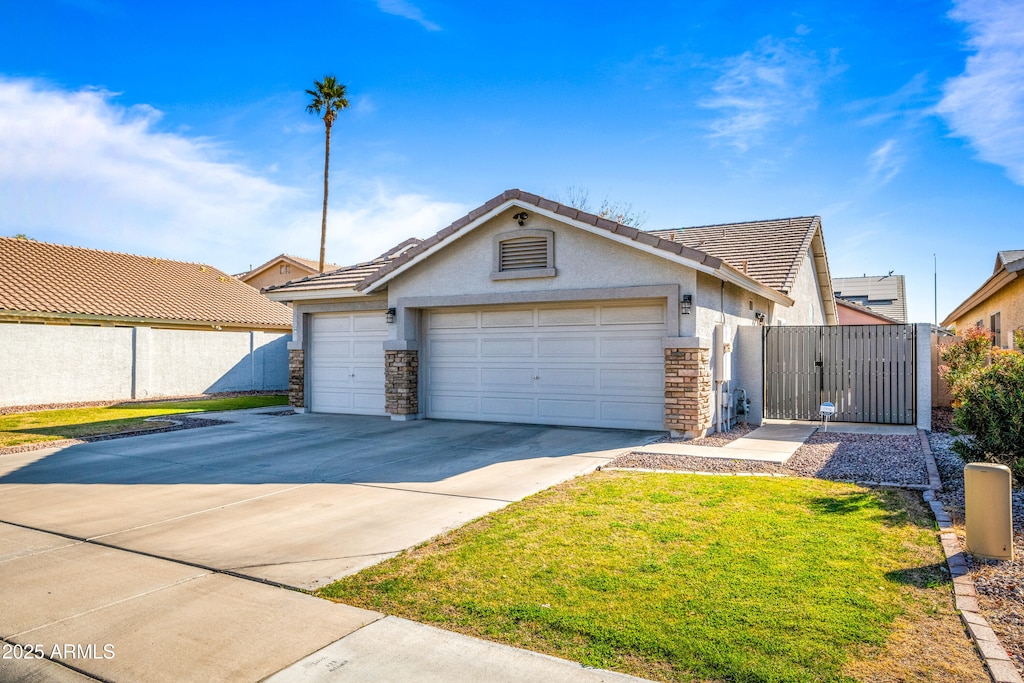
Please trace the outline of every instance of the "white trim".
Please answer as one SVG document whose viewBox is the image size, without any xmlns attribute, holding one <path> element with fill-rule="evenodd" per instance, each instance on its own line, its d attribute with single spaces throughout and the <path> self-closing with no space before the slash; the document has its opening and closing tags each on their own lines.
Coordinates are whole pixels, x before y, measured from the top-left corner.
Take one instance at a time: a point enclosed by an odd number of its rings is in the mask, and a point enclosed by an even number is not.
<svg viewBox="0 0 1024 683">
<path fill-rule="evenodd" d="M 321 289 L 313 290 L 288 290 L 279 292 L 273 291 L 263 293 L 271 300 L 281 302 L 305 301 L 329 299 L 340 299 L 365 298 L 369 295 L 351 289 L 339 288 L 325 288 Z"/>
</svg>

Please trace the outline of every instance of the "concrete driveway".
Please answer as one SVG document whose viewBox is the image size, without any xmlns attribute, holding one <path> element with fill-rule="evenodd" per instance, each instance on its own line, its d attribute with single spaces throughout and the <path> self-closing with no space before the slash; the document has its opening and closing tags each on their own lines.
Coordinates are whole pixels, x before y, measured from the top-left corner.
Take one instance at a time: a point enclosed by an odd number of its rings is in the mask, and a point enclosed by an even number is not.
<svg viewBox="0 0 1024 683">
<path fill-rule="evenodd" d="M 0 457 L 0 636 L 4 644 L 37 645 L 50 659 L 14 662 L 0 658 L 1 680 L 75 680 L 80 673 L 106 680 L 259 680 L 380 618 L 378 614 L 330 603 L 277 587 L 313 588 L 360 569 L 525 496 L 603 464 L 621 448 L 642 443 L 651 433 L 517 425 L 425 421 L 393 422 L 385 418 L 317 415 L 272 416 L 263 411 L 224 414 L 231 424 Z M 66 648 L 53 657 L 53 645 Z M 104 656 L 108 644 L 116 655 Z"/>
</svg>

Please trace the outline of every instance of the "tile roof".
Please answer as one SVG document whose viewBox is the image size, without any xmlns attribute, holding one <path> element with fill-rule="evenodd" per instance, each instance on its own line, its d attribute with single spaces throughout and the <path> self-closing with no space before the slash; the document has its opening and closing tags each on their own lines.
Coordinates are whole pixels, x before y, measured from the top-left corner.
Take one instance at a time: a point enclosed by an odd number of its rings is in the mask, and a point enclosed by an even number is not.
<svg viewBox="0 0 1024 683">
<path fill-rule="evenodd" d="M 573 220 L 579 221 L 652 247 L 670 252 L 716 269 L 723 263 L 720 259 L 682 244 L 616 222 L 600 216 L 576 209 L 518 189 L 510 189 L 488 201 L 403 253 L 370 275 L 361 283 L 355 286 L 355 290 L 362 290 L 412 260 L 506 202 L 515 200 L 522 204 L 529 204 Z"/>
<path fill-rule="evenodd" d="M 650 231 L 650 234 L 700 250 L 720 259 L 759 282 L 787 295 L 793 287 L 797 273 L 816 231 L 820 226 L 820 217 L 809 216 L 768 220 L 689 227 L 667 230 Z"/>
<path fill-rule="evenodd" d="M 63 317 L 96 316 L 138 321 L 164 321 L 179 323 L 213 324 L 260 329 L 291 329 L 291 311 L 284 305 L 269 300 L 251 287 L 208 265 L 191 263 L 12 238 L 0 237 L 0 313 L 22 312 L 57 315 Z"/>
<path fill-rule="evenodd" d="M 398 246 L 411 245 L 403 249 L 395 248 L 389 258 L 379 257 L 375 260 L 265 290 L 302 290 L 345 288 L 361 291 L 413 260 L 483 216 L 509 201 L 532 205 L 573 220 L 583 222 L 642 244 L 678 255 L 717 270 L 725 263 L 748 279 L 787 295 L 792 287 L 798 270 L 820 224 L 820 218 L 815 216 L 654 231 L 644 231 L 516 189 L 511 188 L 424 240 L 410 240 Z"/>
<path fill-rule="evenodd" d="M 297 280 L 264 288 L 262 292 L 269 292 L 287 289 L 289 291 L 311 291 L 337 289 L 353 289 L 356 285 L 386 266 L 405 251 L 420 243 L 417 238 L 410 238 L 381 255 L 370 261 L 344 267 L 334 266 L 333 270 L 320 274 L 316 274 Z M 320 265 L 316 264 L 314 270 Z"/>
<path fill-rule="evenodd" d="M 1005 268 L 1011 272 L 1024 269 L 1024 250 L 1006 250 L 998 252 L 996 266 L 993 273 L 998 272 L 1001 268 Z"/>
</svg>

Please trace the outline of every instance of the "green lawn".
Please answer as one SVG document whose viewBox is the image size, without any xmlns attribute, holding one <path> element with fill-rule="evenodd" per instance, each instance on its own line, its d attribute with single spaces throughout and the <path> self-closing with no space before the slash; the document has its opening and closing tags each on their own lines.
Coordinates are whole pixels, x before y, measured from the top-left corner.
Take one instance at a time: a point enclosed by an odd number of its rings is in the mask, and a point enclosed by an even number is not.
<svg viewBox="0 0 1024 683">
<path fill-rule="evenodd" d="M 179 414 L 243 409 L 287 404 L 287 395 L 263 395 L 181 401 L 134 403 L 125 403 L 109 406 L 40 411 L 0 416 L 0 447 L 12 446 L 70 438 L 77 438 L 164 427 L 168 423 L 158 422 L 145 422 L 146 418 Z"/>
<path fill-rule="evenodd" d="M 319 590 L 324 597 L 601 667 L 661 680 L 734 681 L 988 680 L 951 607 L 949 581 L 940 570 L 941 550 L 919 494 L 813 480 L 600 472 L 542 492 L 418 548 Z M 942 644 L 938 649 L 922 645 L 921 639 Z"/>
</svg>

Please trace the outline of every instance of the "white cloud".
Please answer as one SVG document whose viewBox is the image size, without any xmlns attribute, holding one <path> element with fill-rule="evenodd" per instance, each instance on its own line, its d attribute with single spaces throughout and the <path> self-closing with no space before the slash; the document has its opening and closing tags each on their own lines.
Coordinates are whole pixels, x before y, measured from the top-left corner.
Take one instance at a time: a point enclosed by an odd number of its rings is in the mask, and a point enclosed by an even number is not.
<svg viewBox="0 0 1024 683">
<path fill-rule="evenodd" d="M 319 253 L 321 185 L 318 179 L 303 189 L 276 182 L 247 167 L 225 160 L 226 149 L 212 141 L 158 130 L 161 113 L 149 106 L 127 107 L 117 104 L 115 94 L 99 90 L 65 91 L 33 80 L 0 78 L 0 230 L 0 235 L 26 233 L 39 240 L 208 263 L 233 273 L 283 252 L 311 256 Z M 343 168 L 332 169 L 331 204 L 328 219 L 328 258 L 339 263 L 369 259 L 409 236 L 430 234 L 460 215 L 467 208 L 396 188 L 391 184 L 372 179 L 348 180 Z M 309 172 L 318 174 L 319 162 Z"/>
<path fill-rule="evenodd" d="M 810 111 L 817 108 L 817 90 L 828 75 L 828 70 L 813 53 L 800 50 L 795 41 L 786 40 L 776 41 L 769 36 L 760 40 L 754 49 L 725 61 L 723 73 L 713 86 L 714 95 L 700 102 L 701 107 L 719 111 L 720 117 L 711 123 L 712 137 L 723 139 L 743 152 L 759 142 L 767 131 L 776 127 L 796 124 Z"/>
<path fill-rule="evenodd" d="M 967 58 L 964 73 L 945 82 L 943 96 L 936 109 L 946 120 L 954 134 L 969 141 L 981 159 L 1004 167 L 1014 182 L 1024 186 L 1024 5 L 1016 0 L 960 0 L 949 14 L 952 18 L 967 24 L 968 46 L 975 53 Z"/>
<path fill-rule="evenodd" d="M 424 28 L 429 31 L 438 31 L 442 28 L 435 23 L 426 19 L 422 11 L 407 0 L 376 0 L 376 4 L 380 10 L 386 13 L 398 16 L 417 22 Z"/>
<path fill-rule="evenodd" d="M 886 184 L 900 172 L 903 164 L 903 158 L 899 153 L 897 140 L 893 139 L 888 139 L 868 156 L 867 163 L 870 174 L 870 180 L 874 183 L 880 185 Z"/>
</svg>

